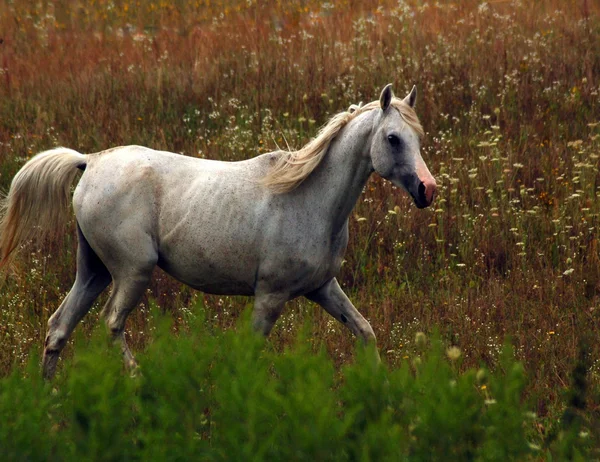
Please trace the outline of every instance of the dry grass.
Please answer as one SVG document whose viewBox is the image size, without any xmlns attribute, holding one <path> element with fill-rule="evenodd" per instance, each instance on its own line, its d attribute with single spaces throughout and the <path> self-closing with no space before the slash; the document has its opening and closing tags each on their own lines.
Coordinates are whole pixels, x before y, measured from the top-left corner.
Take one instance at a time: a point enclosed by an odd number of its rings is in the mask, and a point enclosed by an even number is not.
<svg viewBox="0 0 600 462">
<path fill-rule="evenodd" d="M 384 358 L 394 364 L 415 353 L 414 332 L 438 330 L 465 353 L 465 366 L 496 363 L 503 339 L 510 336 L 531 377 L 529 391 L 541 415 L 556 413 L 581 339 L 591 338 L 591 381 L 598 384 L 600 348 L 595 340 L 600 330 L 600 272 L 598 243 L 600 178 L 597 159 L 600 154 L 600 8 L 596 2 L 544 0 L 533 6 L 521 1 L 424 4 L 409 1 L 283 2 L 226 1 L 214 2 L 85 1 L 0 3 L 0 156 L 0 186 L 6 189 L 17 170 L 35 153 L 60 144 L 84 152 L 133 143 L 204 157 L 232 160 L 247 158 L 282 145 L 301 146 L 329 116 L 355 103 L 375 100 L 384 84 L 394 82 L 397 95 L 419 85 L 417 111 L 427 133 L 422 152 L 439 184 L 439 197 L 433 209 L 418 212 L 403 194 L 377 177 L 370 181 L 351 219 L 351 240 L 340 280 L 364 315 L 373 323 Z M 24 256 L 0 292 L 0 372 L 4 374 L 25 360 L 31 348 L 41 348 L 46 320 L 70 287 L 74 276 L 74 233 L 62 242 Z M 273 345 L 282 348 L 303 319 L 310 319 L 315 347 L 323 344 L 340 363 L 352 356 L 353 338 L 339 325 L 303 300 L 290 305 L 273 334 Z M 176 329 L 186 327 L 186 310 L 198 296 L 204 298 L 218 326 L 229 328 L 248 299 L 202 296 L 158 273 L 149 294 L 164 310 L 173 311 Z M 149 340 L 147 300 L 129 321 L 129 335 L 138 350 Z M 98 316 L 95 309 L 80 328 L 88 333 Z"/>
</svg>

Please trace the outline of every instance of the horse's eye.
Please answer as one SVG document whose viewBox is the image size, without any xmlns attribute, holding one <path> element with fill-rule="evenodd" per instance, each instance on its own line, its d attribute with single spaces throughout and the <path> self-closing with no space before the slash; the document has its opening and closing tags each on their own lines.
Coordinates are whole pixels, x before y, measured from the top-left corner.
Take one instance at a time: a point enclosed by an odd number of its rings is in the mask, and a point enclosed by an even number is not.
<svg viewBox="0 0 600 462">
<path fill-rule="evenodd" d="M 391 134 L 393 135 L 388 135 L 388 141 L 390 142 L 391 146 L 395 148 L 399 147 L 401 142 L 398 136 Z"/>
</svg>

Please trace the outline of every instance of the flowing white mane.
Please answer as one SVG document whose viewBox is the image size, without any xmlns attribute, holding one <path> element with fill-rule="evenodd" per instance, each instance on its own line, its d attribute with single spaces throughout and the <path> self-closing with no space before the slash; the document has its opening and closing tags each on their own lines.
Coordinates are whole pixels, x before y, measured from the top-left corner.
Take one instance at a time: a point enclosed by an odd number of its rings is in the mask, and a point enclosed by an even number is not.
<svg viewBox="0 0 600 462">
<path fill-rule="evenodd" d="M 277 193 L 289 192 L 297 187 L 309 176 L 321 162 L 325 156 L 332 141 L 344 126 L 360 114 L 381 107 L 379 101 L 375 101 L 363 106 L 351 105 L 349 110 L 339 113 L 332 117 L 328 123 L 322 127 L 316 137 L 299 150 L 286 152 L 281 155 L 264 178 L 261 183 Z M 390 105 L 397 109 L 406 123 L 421 136 L 423 136 L 423 130 L 415 111 L 401 99 L 393 97 Z"/>
</svg>

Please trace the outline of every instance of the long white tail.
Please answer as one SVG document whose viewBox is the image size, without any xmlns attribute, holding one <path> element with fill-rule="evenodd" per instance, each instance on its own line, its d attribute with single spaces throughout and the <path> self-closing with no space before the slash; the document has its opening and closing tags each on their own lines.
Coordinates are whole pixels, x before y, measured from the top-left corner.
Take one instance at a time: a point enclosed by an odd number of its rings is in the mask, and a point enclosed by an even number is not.
<svg viewBox="0 0 600 462">
<path fill-rule="evenodd" d="M 14 251 L 22 244 L 32 239 L 39 239 L 47 235 L 55 235 L 68 219 L 69 207 L 71 199 L 70 189 L 79 169 L 84 170 L 87 162 L 86 156 L 73 150 L 65 148 L 56 148 L 39 154 L 28 161 L 14 177 L 8 194 L 0 199 L 0 270 L 8 264 Z"/>
</svg>

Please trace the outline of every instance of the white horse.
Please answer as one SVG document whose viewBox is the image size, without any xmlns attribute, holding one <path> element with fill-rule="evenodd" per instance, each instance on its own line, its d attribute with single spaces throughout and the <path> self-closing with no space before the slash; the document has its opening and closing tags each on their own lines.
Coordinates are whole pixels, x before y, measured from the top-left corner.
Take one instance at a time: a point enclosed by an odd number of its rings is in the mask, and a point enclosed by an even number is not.
<svg viewBox="0 0 600 462">
<path fill-rule="evenodd" d="M 206 293 L 255 296 L 253 323 L 256 330 L 268 335 L 287 301 L 302 295 L 315 302 L 366 342 L 375 341 L 373 329 L 348 299 L 336 280 L 348 242 L 348 218 L 372 171 L 406 189 L 419 209 L 431 205 L 437 186 L 419 152 L 422 128 L 413 109 L 416 99 L 416 87 L 402 100 L 394 97 L 390 84 L 381 93 L 380 100 L 336 115 L 305 148 L 291 152 L 277 151 L 239 162 L 203 160 L 137 146 L 118 147 L 88 156 L 66 148 L 58 148 L 35 155 L 16 175 L 0 212 L 0 267 L 7 265 L 15 249 L 43 233 L 58 232 L 60 224 L 68 219 L 71 185 L 80 170 L 84 171 L 73 195 L 78 237 L 77 272 L 74 285 L 56 312 L 49 319 L 42 367 L 45 378 L 53 378 L 59 355 L 75 327 L 112 280 L 114 289 L 102 311 L 111 334 L 120 342 L 127 366 L 135 366 L 135 361 L 125 342 L 124 329 L 127 316 L 140 300 L 156 265 L 183 283 Z"/>
</svg>

